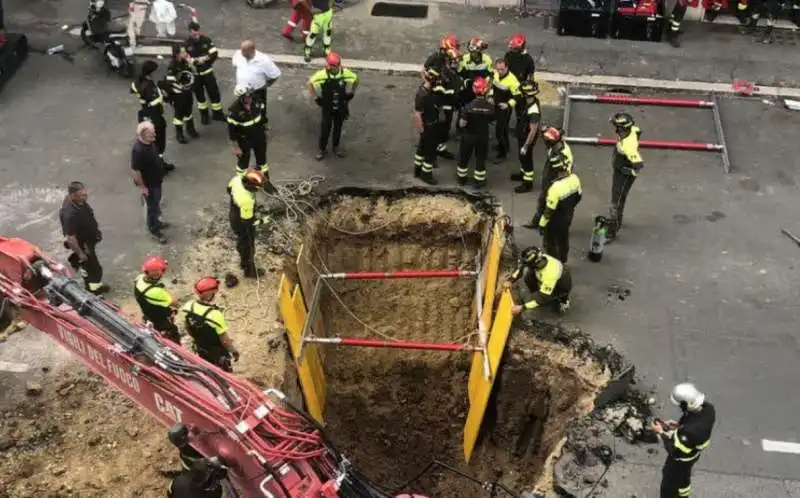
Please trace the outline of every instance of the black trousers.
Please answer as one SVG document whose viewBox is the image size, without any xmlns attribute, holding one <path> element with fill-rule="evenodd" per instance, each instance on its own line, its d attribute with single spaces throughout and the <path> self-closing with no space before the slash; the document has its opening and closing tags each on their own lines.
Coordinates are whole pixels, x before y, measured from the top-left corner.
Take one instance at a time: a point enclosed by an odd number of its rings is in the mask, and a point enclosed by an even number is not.
<svg viewBox="0 0 800 498">
<path fill-rule="evenodd" d="M 166 120 L 161 112 L 156 113 L 150 112 L 146 108 L 142 108 L 138 113 L 138 122 L 142 122 L 148 120 L 153 123 L 156 133 L 155 146 L 159 155 L 163 155 L 166 147 L 166 129 L 167 125 Z"/>
<path fill-rule="evenodd" d="M 214 111 L 222 111 L 221 102 L 221 97 L 220 90 L 214 72 L 196 76 L 193 89 L 195 97 L 198 103 L 198 110 L 203 111 L 208 109 L 208 104 L 206 98 L 206 93 Z"/>
<path fill-rule="evenodd" d="M 246 137 L 241 138 L 237 140 L 237 144 L 242 153 L 237 157 L 237 171 L 242 172 L 249 168 L 251 153 L 255 156 L 256 167 L 260 169 L 267 165 L 267 144 L 264 127 L 262 126 L 255 126 Z"/>
<path fill-rule="evenodd" d="M 159 323 L 155 323 L 147 317 L 145 316 L 145 320 L 151 321 L 155 330 L 159 332 L 165 337 L 175 343 L 180 345 L 180 335 L 178 327 L 171 321 Z"/>
<path fill-rule="evenodd" d="M 687 10 L 688 4 L 682 5 L 681 4 L 680 0 L 676 2 L 671 14 L 669 21 L 669 31 L 674 34 L 678 32 Z"/>
<path fill-rule="evenodd" d="M 322 113 L 320 136 L 318 144 L 320 151 L 326 150 L 331 133 L 333 134 L 332 141 L 333 148 L 335 149 L 339 146 L 341 137 L 343 123 L 346 115 L 343 109 L 332 110 L 323 108 Z"/>
<path fill-rule="evenodd" d="M 193 106 L 193 94 L 189 91 L 185 91 L 174 95 L 172 102 L 174 113 L 173 124 L 176 126 L 181 127 L 187 122 L 192 120 Z"/>
<path fill-rule="evenodd" d="M 533 146 L 529 147 L 524 155 L 520 152 L 527 139 L 527 134 L 522 138 L 518 138 L 518 147 L 519 145 L 518 157 L 520 165 L 520 171 L 523 178 L 523 182 L 532 183 L 534 179 L 534 175 Z"/>
<path fill-rule="evenodd" d="M 489 140 L 488 133 L 481 135 L 466 132 L 461 135 L 459 150 L 459 159 L 457 169 L 457 175 L 463 179 L 468 175 L 469 167 L 469 163 L 474 152 L 476 160 L 473 176 L 476 181 L 485 181 L 486 177 L 486 162 L 488 154 Z"/>
<path fill-rule="evenodd" d="M 498 146 L 498 155 L 505 156 L 510 152 L 510 144 L 509 131 L 511 115 L 513 111 L 511 108 L 503 109 L 497 108 L 497 119 L 495 125 L 495 133 Z"/>
<path fill-rule="evenodd" d="M 96 253 L 96 244 L 83 244 L 84 253 L 88 256 L 86 262 L 80 262 L 77 254 L 73 253 L 68 257 L 68 261 L 73 269 L 74 269 L 80 274 L 84 281 L 86 288 L 90 290 L 90 284 L 101 284 L 103 277 L 103 270 Z"/>
<path fill-rule="evenodd" d="M 694 461 L 690 462 L 679 462 L 669 458 L 662 468 L 662 480 L 660 488 L 660 498 L 686 498 L 690 496 L 691 484 L 691 472 Z"/>
<path fill-rule="evenodd" d="M 253 92 L 253 99 L 258 102 L 262 104 L 262 118 L 265 124 L 266 124 L 268 120 L 267 113 L 267 90 L 266 86 Z"/>
<path fill-rule="evenodd" d="M 611 197 L 610 220 L 611 221 L 609 230 L 611 234 L 615 234 L 622 227 L 624 211 L 625 206 L 628 195 L 637 176 L 627 174 L 615 168 L 613 173 Z"/>
<path fill-rule="evenodd" d="M 220 367 L 223 371 L 232 372 L 232 367 L 230 357 L 228 353 L 225 349 L 221 348 L 206 349 L 196 346 L 195 349 L 198 356 L 210 363 Z"/>
<path fill-rule="evenodd" d="M 567 268 L 564 268 L 562 276 L 557 283 L 551 295 L 553 298 L 553 306 L 557 311 L 561 303 L 568 302 L 572 287 L 572 282 L 571 275 Z M 539 291 L 540 283 L 536 277 L 535 272 L 531 271 L 527 271 L 524 280 L 529 291 L 534 294 Z"/>
<path fill-rule="evenodd" d="M 567 263 L 569 250 L 569 232 L 570 224 L 557 223 L 547 227 L 544 231 L 543 240 L 543 248 L 546 254 L 554 257 L 563 263 Z"/>
<path fill-rule="evenodd" d="M 415 170 L 424 173 L 431 173 L 436 163 L 437 151 L 437 147 L 439 143 L 440 135 L 440 129 L 437 124 L 431 124 L 424 127 L 423 131 L 420 135 L 415 154 L 414 162 Z"/>
<path fill-rule="evenodd" d="M 556 173 L 554 169 L 550 167 L 546 163 L 543 169 L 542 173 L 541 190 L 538 198 L 537 209 L 533 222 L 537 227 L 545 207 L 547 192 L 554 181 L 556 177 Z"/>
<path fill-rule="evenodd" d="M 236 248 L 240 261 L 239 265 L 241 269 L 255 268 L 254 253 L 255 255 L 255 228 L 252 223 L 245 223 L 239 220 L 231 220 L 231 226 L 236 237 Z"/>
</svg>

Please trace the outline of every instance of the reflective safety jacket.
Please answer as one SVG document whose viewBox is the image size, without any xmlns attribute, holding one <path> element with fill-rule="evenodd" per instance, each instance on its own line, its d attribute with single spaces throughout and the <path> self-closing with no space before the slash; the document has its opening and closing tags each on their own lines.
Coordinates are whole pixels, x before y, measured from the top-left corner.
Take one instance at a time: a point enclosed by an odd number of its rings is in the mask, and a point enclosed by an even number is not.
<svg viewBox="0 0 800 498">
<path fill-rule="evenodd" d="M 208 57 L 202 62 L 194 62 L 195 68 L 199 76 L 213 73 L 213 65 L 218 57 L 218 50 L 213 41 L 207 35 L 201 35 L 196 39 L 189 37 L 185 44 L 187 52 L 194 60 L 203 57 Z"/>
<path fill-rule="evenodd" d="M 169 91 L 173 96 L 182 94 L 186 92 L 192 92 L 193 88 L 184 88 L 184 83 L 181 81 L 182 73 L 186 71 L 194 74 L 194 67 L 187 61 L 183 61 L 173 60 L 168 66 L 165 79 L 169 86 Z"/>
<path fill-rule="evenodd" d="M 538 284 L 538 288 L 531 299 L 524 304 L 525 310 L 532 310 L 558 297 L 554 294 L 560 280 L 566 275 L 568 271 L 558 259 L 548 255 L 541 255 L 546 258 L 546 265 L 541 269 L 535 268 L 535 254 L 531 254 L 530 259 L 521 261 L 518 266 L 512 274 L 510 278 L 512 282 L 517 281 L 523 274 L 526 268 L 528 272 L 534 272 L 534 276 Z"/>
<path fill-rule="evenodd" d="M 143 110 L 146 110 L 148 113 L 163 114 L 164 110 L 163 106 L 164 102 L 164 97 L 161 88 L 153 81 L 149 79 L 144 79 L 139 82 L 135 81 L 131 82 L 130 93 L 135 95 Z"/>
<path fill-rule="evenodd" d="M 612 159 L 613 167 L 618 170 L 631 175 L 636 176 L 639 170 L 641 170 L 644 166 L 643 160 L 639 152 L 639 138 L 641 134 L 641 129 L 637 126 L 632 126 L 627 135 L 618 138 L 613 154 Z"/>
<path fill-rule="evenodd" d="M 556 180 L 550 186 L 547 191 L 545 199 L 545 207 L 539 222 L 540 228 L 545 228 L 549 226 L 564 229 L 568 229 L 573 217 L 575 208 L 582 198 L 582 190 L 581 183 L 577 175 L 571 173 L 567 176 Z"/>
<path fill-rule="evenodd" d="M 546 172 L 555 168 L 562 167 L 565 163 L 567 172 L 572 173 L 573 165 L 573 155 L 569 144 L 563 141 L 557 142 L 547 150 L 546 163 Z"/>
<path fill-rule="evenodd" d="M 179 474 L 170 484 L 168 491 L 168 498 L 223 498 L 223 489 L 219 483 L 214 483 L 206 487 L 198 487 L 193 481 L 192 473 L 185 471 Z"/>
<path fill-rule="evenodd" d="M 715 408 L 711 403 L 706 401 L 699 412 L 686 411 L 679 421 L 677 429 L 663 432 L 661 436 L 664 446 L 668 453 L 668 460 L 683 463 L 694 463 L 699 457 L 702 450 L 709 446 L 711 434 L 715 421 Z"/>
<path fill-rule="evenodd" d="M 255 221 L 255 217 L 256 197 L 255 192 L 248 190 L 244 185 L 242 176 L 236 175 L 228 184 L 228 192 L 230 196 L 230 220 L 234 229 L 241 226 L 253 226 Z"/>
<path fill-rule="evenodd" d="M 313 88 L 316 96 L 320 101 L 323 109 L 337 111 L 344 108 L 344 104 L 352 97 L 355 87 L 358 82 L 358 76 L 351 70 L 345 68 L 341 68 L 337 73 L 333 73 L 325 69 L 322 69 L 313 74 L 309 79 L 309 83 Z"/>
<path fill-rule="evenodd" d="M 464 87 L 469 88 L 475 78 L 479 77 L 484 78 L 491 76 L 493 72 L 492 65 L 492 60 L 490 56 L 484 53 L 480 53 L 477 62 L 473 57 L 473 53 L 468 53 L 463 55 L 460 61 L 458 70 L 459 74 L 464 81 Z"/>
<path fill-rule="evenodd" d="M 195 349 L 199 352 L 214 354 L 226 353 L 227 351 L 220 338 L 227 330 L 225 318 L 220 308 L 212 304 L 204 303 L 198 300 L 190 300 L 182 306 L 181 312 L 185 313 L 185 328 L 194 341 Z"/>
<path fill-rule="evenodd" d="M 161 331 L 170 326 L 172 321 L 173 311 L 171 307 L 172 297 L 162 282 L 148 280 L 145 274 L 141 274 L 135 278 L 134 293 L 135 298 L 142 312 L 144 319 L 152 323 L 155 329 Z"/>
<path fill-rule="evenodd" d="M 495 106 L 483 96 L 479 96 L 460 109 L 459 116 L 459 120 L 463 120 L 467 123 L 463 126 L 465 133 L 477 137 L 488 138 L 490 125 L 496 118 Z"/>
<path fill-rule="evenodd" d="M 202 454 L 201 454 L 191 446 L 187 444 L 179 449 L 179 456 L 181 463 L 181 467 L 185 470 L 190 470 L 193 464 L 198 461 L 204 458 Z"/>
<path fill-rule="evenodd" d="M 511 71 L 508 71 L 506 75 L 502 77 L 496 70 L 493 72 L 492 85 L 492 97 L 495 104 L 506 103 L 512 108 L 516 106 L 517 100 L 521 98 L 520 87 L 520 83 Z"/>
<path fill-rule="evenodd" d="M 265 123 L 263 119 L 263 104 L 257 99 L 252 99 L 249 110 L 246 108 L 241 98 L 235 101 L 229 108 L 227 117 L 229 137 L 232 141 L 246 140 L 255 133 L 264 133 L 263 127 Z"/>
<path fill-rule="evenodd" d="M 509 71 L 514 74 L 518 81 L 521 83 L 534 80 L 535 66 L 534 60 L 527 50 L 520 51 L 514 50 L 510 50 L 505 55 L 505 59 L 508 63 Z"/>
</svg>

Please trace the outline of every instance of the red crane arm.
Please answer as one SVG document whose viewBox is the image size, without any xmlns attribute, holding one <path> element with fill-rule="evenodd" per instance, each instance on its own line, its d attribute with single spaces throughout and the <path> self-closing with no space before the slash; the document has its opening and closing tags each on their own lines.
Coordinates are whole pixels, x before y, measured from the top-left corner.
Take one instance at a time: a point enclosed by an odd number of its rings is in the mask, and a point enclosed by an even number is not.
<svg viewBox="0 0 800 498">
<path fill-rule="evenodd" d="M 4 310 L 17 309 L 18 317 L 50 336 L 80 359 L 87 367 L 107 381 L 168 427 L 180 422 L 190 428 L 190 444 L 207 457 L 218 456 L 226 466 L 231 483 L 242 498 L 380 498 L 386 496 L 371 487 L 325 439 L 323 432 L 308 416 L 286 403 L 283 394 L 275 390 L 262 391 L 251 384 L 210 364 L 182 347 L 174 345 L 146 326 L 132 323 L 122 316 L 117 307 L 86 291 L 80 283 L 73 279 L 65 266 L 49 259 L 38 248 L 23 240 L 0 237 L 0 295 Z"/>
</svg>

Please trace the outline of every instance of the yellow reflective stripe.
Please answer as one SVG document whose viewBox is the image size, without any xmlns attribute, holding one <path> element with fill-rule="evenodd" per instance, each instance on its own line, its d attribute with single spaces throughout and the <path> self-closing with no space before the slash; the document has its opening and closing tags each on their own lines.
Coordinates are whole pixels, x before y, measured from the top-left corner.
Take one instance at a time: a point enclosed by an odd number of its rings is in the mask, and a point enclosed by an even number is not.
<svg viewBox="0 0 800 498">
<path fill-rule="evenodd" d="M 217 47 L 213 46 L 215 47 L 211 47 L 208 51 L 208 54 L 217 53 L 218 51 Z"/>
<path fill-rule="evenodd" d="M 694 456 L 682 458 L 675 458 L 676 461 L 685 462 L 690 462 L 696 460 L 699 456 L 701 454 L 697 453 Z"/>
<path fill-rule="evenodd" d="M 701 450 L 702 450 L 706 448 L 710 445 L 710 439 L 696 446 L 696 449 Z"/>
<path fill-rule="evenodd" d="M 551 209 L 556 209 L 560 201 L 576 193 L 581 194 L 582 190 L 580 181 L 577 175 L 571 174 L 565 178 L 555 181 L 548 190 L 546 198 L 546 206 Z"/>
<path fill-rule="evenodd" d="M 168 81 L 176 81 L 176 77 L 172 75 L 167 75 L 165 79 Z"/>
<path fill-rule="evenodd" d="M 691 486 L 688 486 L 683 488 L 679 488 L 677 491 L 678 496 L 683 497 L 687 497 L 691 495 Z"/>
<path fill-rule="evenodd" d="M 136 289 L 143 294 L 143 297 L 152 305 L 163 307 L 168 307 L 172 302 L 172 298 L 168 291 L 162 287 L 146 281 L 143 275 L 140 275 L 136 281 Z"/>
<path fill-rule="evenodd" d="M 240 126 L 245 127 L 252 126 L 259 123 L 261 121 L 261 117 L 260 115 L 255 118 L 248 121 L 242 122 L 237 121 L 230 117 L 227 118 L 228 123 L 232 124 L 236 126 Z"/>
<path fill-rule="evenodd" d="M 236 175 L 229 184 L 231 191 L 231 196 L 235 205 L 240 209 L 240 218 L 246 221 L 252 219 L 254 216 L 255 204 L 255 194 L 247 190 L 244 186 L 241 176 Z"/>
<path fill-rule="evenodd" d="M 689 448 L 680 441 L 679 430 L 675 430 L 673 437 L 673 443 L 674 447 L 683 453 L 687 454 L 691 454 L 694 450 L 693 448 Z"/>
<path fill-rule="evenodd" d="M 558 260 L 546 254 L 547 263 L 544 268 L 540 270 L 536 270 L 536 275 L 540 285 L 539 292 L 544 295 L 551 295 L 558 281 L 561 277 L 563 273 L 563 266 Z"/>
<path fill-rule="evenodd" d="M 529 301 L 524 304 L 524 308 L 527 310 L 531 310 L 536 308 L 540 305 L 539 304 L 537 301 L 533 300 L 531 301 Z"/>
<path fill-rule="evenodd" d="M 197 74 L 202 75 L 206 75 L 211 73 L 215 70 L 213 68 L 209 68 L 209 69 L 202 71 L 201 71 Z"/>
<path fill-rule="evenodd" d="M 160 96 L 146 104 L 151 107 L 152 107 L 163 104 L 163 100 L 162 96 L 158 95 Z"/>
</svg>

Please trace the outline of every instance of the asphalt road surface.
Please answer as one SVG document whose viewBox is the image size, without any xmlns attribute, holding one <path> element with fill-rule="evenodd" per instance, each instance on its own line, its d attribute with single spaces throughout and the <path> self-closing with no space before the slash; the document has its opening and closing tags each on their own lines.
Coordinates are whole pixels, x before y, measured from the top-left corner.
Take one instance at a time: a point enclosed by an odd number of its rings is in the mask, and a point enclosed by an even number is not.
<svg viewBox="0 0 800 498">
<path fill-rule="evenodd" d="M 571 261 L 576 287 L 569 321 L 580 324 L 601 342 L 611 343 L 626 353 L 646 382 L 665 394 L 673 383 L 688 379 L 697 383 L 717 406 L 719 419 L 712 443 L 697 465 L 696 497 L 800 498 L 800 456 L 762 450 L 762 439 L 798 442 L 800 401 L 795 368 L 800 354 L 796 246 L 779 233 L 782 226 L 799 234 L 797 182 L 795 131 L 800 116 L 770 101 L 730 99 L 722 101 L 722 116 L 734 170 L 726 176 L 716 153 L 643 151 L 646 169 L 633 187 L 620 240 L 610 247 L 600 265 L 584 260 L 591 220 L 607 210 L 610 184 L 609 148 L 575 147 L 576 170 L 585 186 L 573 229 Z M 128 151 L 134 136 L 136 106 L 123 80 L 104 74 L 93 54 L 85 50 L 73 64 L 35 54 L 0 96 L 0 169 L 4 180 L 0 200 L 0 233 L 23 237 L 60 256 L 57 210 L 68 181 L 85 180 L 106 238 L 99 250 L 111 283 L 123 296 L 144 254 L 165 251 L 146 235 L 137 193 L 128 176 Z M 270 165 L 277 181 L 323 174 L 327 185 L 399 186 L 413 183 L 411 161 L 414 138 L 409 116 L 415 79 L 365 74 L 342 140 L 349 158 L 314 162 L 319 111 L 301 92 L 307 71 L 288 70 L 270 93 Z M 224 141 L 225 129 L 218 124 L 200 129 L 202 139 L 187 146 L 169 142 L 168 153 L 179 169 L 167 180 L 165 218 L 174 224 L 167 257 L 193 242 L 188 230 L 199 222 L 202 210 L 225 201 L 225 185 L 234 170 L 233 158 Z M 797 56 L 774 47 L 751 46 L 754 52 L 734 56 L 735 46 L 710 45 L 680 52 L 707 51 L 706 58 L 680 68 L 683 79 L 724 81 L 740 74 L 769 84 L 794 70 Z M 545 36 L 547 69 L 584 68 L 587 73 L 629 74 L 620 42 L 602 43 Z M 342 46 L 351 43 L 354 57 L 404 61 L 419 60 L 441 28 L 410 30 L 401 55 L 390 34 L 375 39 L 375 24 L 350 31 L 345 10 L 340 24 Z M 606 497 L 655 497 L 663 454 L 617 445 L 624 459 L 610 470 Z M 710 111 L 651 109 L 631 109 L 648 138 L 716 141 Z M 243 19 L 239 3 L 228 1 L 219 8 L 229 16 L 206 29 L 223 42 L 251 35 L 266 51 L 288 52 L 290 46 L 272 36 L 287 9 L 266 9 Z M 536 195 L 513 195 L 506 176 L 517 168 L 513 160 L 489 170 L 490 187 L 519 225 L 532 215 Z M 619 108 L 595 104 L 576 104 L 571 118 L 570 135 L 609 135 L 607 116 Z M 0 346 L 0 361 L 66 361 L 53 344 L 39 342 L 35 354 L 19 333 Z M 681 63 L 665 45 L 647 45 L 647 60 L 673 62 L 636 65 L 645 77 L 671 73 Z M 219 62 L 226 103 L 231 100 L 229 61 Z M 454 167 L 445 161 L 435 172 L 442 182 L 455 183 Z M 592 62 L 617 52 L 616 63 L 596 68 Z M 518 241 L 538 243 L 538 236 L 519 228 Z M 49 4 L 60 17 L 71 2 Z M 560 121 L 559 110 L 547 112 L 547 120 Z M 663 406 L 665 417 L 677 417 L 671 406 Z M 255 30 L 256 16 L 265 16 L 257 36 Z M 631 294 L 623 301 L 616 296 L 627 288 Z M 769 48 L 771 59 L 758 55 Z M 544 151 L 536 150 L 539 165 Z M 83 5 L 69 9 L 83 13 Z"/>
</svg>

